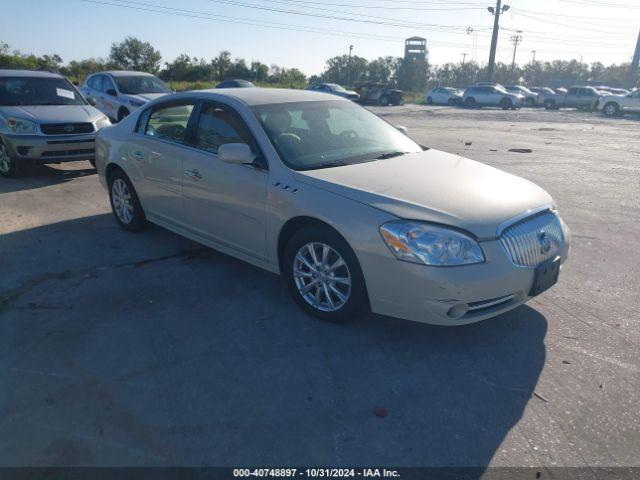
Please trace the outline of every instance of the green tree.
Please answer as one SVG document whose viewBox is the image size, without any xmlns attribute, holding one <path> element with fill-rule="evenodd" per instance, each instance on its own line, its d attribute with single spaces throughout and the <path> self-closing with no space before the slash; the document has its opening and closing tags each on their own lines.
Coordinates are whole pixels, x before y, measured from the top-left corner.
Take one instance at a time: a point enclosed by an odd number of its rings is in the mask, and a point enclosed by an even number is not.
<svg viewBox="0 0 640 480">
<path fill-rule="evenodd" d="M 149 42 L 145 42 L 133 37 L 127 37 L 123 42 L 112 44 L 109 59 L 117 68 L 121 68 L 127 70 L 134 70 L 156 73 L 160 70 L 162 56 L 160 52 L 153 47 Z"/>
</svg>

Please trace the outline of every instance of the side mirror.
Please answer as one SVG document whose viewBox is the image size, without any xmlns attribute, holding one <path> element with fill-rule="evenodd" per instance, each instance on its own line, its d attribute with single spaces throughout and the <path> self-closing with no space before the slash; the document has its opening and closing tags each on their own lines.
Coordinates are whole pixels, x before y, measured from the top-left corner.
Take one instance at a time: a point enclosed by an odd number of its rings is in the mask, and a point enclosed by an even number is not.
<svg viewBox="0 0 640 480">
<path fill-rule="evenodd" d="M 96 102 L 94 98 L 92 97 L 88 97 L 87 100 L 90 105 L 95 106 L 96 106 Z"/>
<path fill-rule="evenodd" d="M 252 164 L 256 156 L 251 151 L 249 145 L 242 143 L 228 143 L 220 146 L 218 150 L 218 156 L 221 161 L 233 164 Z"/>
<path fill-rule="evenodd" d="M 403 126 L 399 125 L 398 124 L 395 128 L 402 133 L 407 136 L 408 136 L 409 133 L 407 128 Z"/>
<path fill-rule="evenodd" d="M 108 89 L 106 92 L 106 94 L 110 96 L 115 97 L 117 96 L 117 92 L 113 89 Z"/>
</svg>

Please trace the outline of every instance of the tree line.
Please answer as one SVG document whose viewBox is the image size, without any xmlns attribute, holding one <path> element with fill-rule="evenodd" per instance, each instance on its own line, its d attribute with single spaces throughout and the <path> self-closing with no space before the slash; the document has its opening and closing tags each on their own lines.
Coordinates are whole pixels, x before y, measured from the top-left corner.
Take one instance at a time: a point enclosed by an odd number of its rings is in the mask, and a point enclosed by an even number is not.
<svg viewBox="0 0 640 480">
<path fill-rule="evenodd" d="M 229 51 L 223 51 L 211 59 L 199 58 L 182 54 L 172 61 L 163 63 L 161 53 L 149 43 L 130 36 L 121 42 L 112 44 L 108 57 L 73 60 L 66 64 L 58 54 L 37 56 L 13 50 L 5 43 L 0 42 L 0 68 L 43 70 L 57 71 L 81 83 L 87 75 L 98 71 L 118 69 L 146 71 L 157 75 L 167 82 L 209 83 L 229 78 L 241 78 L 261 84 L 304 88 L 308 83 L 327 82 L 350 86 L 365 82 L 380 82 L 410 91 L 421 91 L 432 86 L 441 85 L 464 87 L 486 78 L 486 66 L 473 62 L 451 62 L 439 65 L 430 65 L 426 62 L 408 62 L 400 57 L 386 56 L 371 60 L 355 55 L 338 55 L 327 60 L 322 73 L 308 77 L 297 68 L 287 68 L 233 57 Z M 577 60 L 531 61 L 513 68 L 508 64 L 496 63 L 493 80 L 500 83 L 522 83 L 528 85 L 555 86 L 585 83 L 615 86 L 627 86 L 630 63 L 607 65 L 597 62 L 588 64 Z"/>
</svg>

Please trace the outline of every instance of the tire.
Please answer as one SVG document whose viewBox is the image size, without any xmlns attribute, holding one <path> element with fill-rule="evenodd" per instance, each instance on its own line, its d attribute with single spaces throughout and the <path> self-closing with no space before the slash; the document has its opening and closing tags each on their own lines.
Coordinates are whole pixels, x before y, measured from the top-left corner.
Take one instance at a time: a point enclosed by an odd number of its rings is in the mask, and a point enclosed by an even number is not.
<svg viewBox="0 0 640 480">
<path fill-rule="evenodd" d="M 529 97 L 530 98 L 526 98 L 525 102 L 525 106 L 531 108 L 535 106 L 535 101 L 533 98 Z"/>
<path fill-rule="evenodd" d="M 118 169 L 109 176 L 109 194 L 110 202 L 113 214 L 120 226 L 125 229 L 134 232 L 142 230 L 146 225 L 146 218 L 138 198 L 136 191 L 128 177 L 122 170 Z"/>
<path fill-rule="evenodd" d="M 500 105 L 503 110 L 508 110 L 513 108 L 513 104 L 512 100 L 507 98 L 503 98 L 500 102 Z"/>
<path fill-rule="evenodd" d="M 620 111 L 620 109 L 619 105 L 615 102 L 609 102 L 604 105 L 603 110 L 604 115 L 607 116 L 611 117 L 619 115 Z"/>
<path fill-rule="evenodd" d="M 452 106 L 456 105 L 456 100 L 453 98 L 449 98 L 447 101 L 447 105 Z"/>
<path fill-rule="evenodd" d="M 118 112 L 118 116 L 117 120 L 118 124 L 120 122 L 130 114 L 130 112 L 125 108 L 121 108 Z"/>
<path fill-rule="evenodd" d="M 556 109 L 556 104 L 554 100 L 545 100 L 544 103 L 544 108 L 547 110 L 552 110 Z"/>
<path fill-rule="evenodd" d="M 428 98 L 427 96 L 426 102 L 428 105 L 432 105 L 433 104 L 433 100 L 431 96 L 429 96 Z"/>
<path fill-rule="evenodd" d="M 281 270 L 288 288 L 295 302 L 307 313 L 324 321 L 335 323 L 345 323 L 354 319 L 368 306 L 366 287 L 359 263 L 353 251 L 344 238 L 331 228 L 325 225 L 311 225 L 300 230 L 291 237 L 286 246 L 283 253 Z M 327 266 L 337 264 L 340 258 L 345 263 L 333 270 L 328 270 Z M 326 246 L 326 253 L 324 264 L 322 260 Z M 343 281 L 336 281 L 331 278 L 339 278 Z M 349 280 L 349 286 L 345 284 L 345 279 Z M 302 292 L 308 287 L 307 293 Z"/>
<path fill-rule="evenodd" d="M 14 158 L 10 156 L 7 148 L 0 138 L 0 175 L 9 178 L 14 178 L 19 177 L 22 171 L 23 163 L 20 159 Z"/>
<path fill-rule="evenodd" d="M 385 96 L 381 96 L 379 100 L 380 107 L 381 106 L 387 106 L 389 105 L 389 101 L 387 97 Z"/>
<path fill-rule="evenodd" d="M 467 97 L 464 102 L 464 105 L 469 108 L 475 108 L 477 105 L 476 101 L 474 97 Z"/>
</svg>

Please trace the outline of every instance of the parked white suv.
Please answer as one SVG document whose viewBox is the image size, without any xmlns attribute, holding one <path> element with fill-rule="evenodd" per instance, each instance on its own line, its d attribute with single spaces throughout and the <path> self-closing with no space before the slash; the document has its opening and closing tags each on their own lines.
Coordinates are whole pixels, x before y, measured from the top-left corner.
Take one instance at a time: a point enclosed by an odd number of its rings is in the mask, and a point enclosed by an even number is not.
<svg viewBox="0 0 640 480">
<path fill-rule="evenodd" d="M 464 93 L 462 102 L 464 106 L 471 108 L 486 106 L 495 106 L 503 108 L 504 110 L 520 108 L 524 102 L 524 95 L 508 92 L 504 87 L 496 85 L 477 85 L 468 88 Z"/>
<path fill-rule="evenodd" d="M 106 115 L 113 121 L 119 122 L 134 110 L 152 100 L 173 92 L 159 79 L 150 73 L 129 71 L 108 71 L 90 75 L 80 90 L 87 100 Z"/>
<path fill-rule="evenodd" d="M 637 89 L 626 95 L 609 95 L 600 98 L 597 107 L 598 110 L 602 110 L 606 116 L 616 116 L 626 111 L 627 112 L 633 111 L 638 112 L 640 111 L 640 89 Z"/>
</svg>

